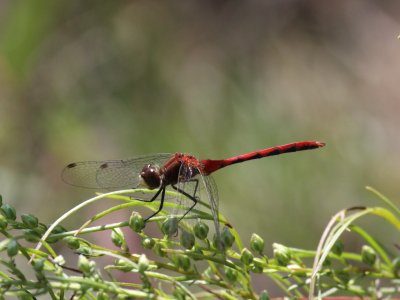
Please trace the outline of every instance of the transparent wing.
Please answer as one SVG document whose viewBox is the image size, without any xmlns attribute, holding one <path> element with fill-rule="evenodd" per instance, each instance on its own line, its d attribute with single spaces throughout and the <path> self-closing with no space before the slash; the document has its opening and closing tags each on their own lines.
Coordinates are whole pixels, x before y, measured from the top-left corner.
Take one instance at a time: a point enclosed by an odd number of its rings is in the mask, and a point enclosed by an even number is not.
<svg viewBox="0 0 400 300">
<path fill-rule="evenodd" d="M 172 203 L 171 207 L 164 209 L 168 212 L 167 214 L 171 217 L 175 218 L 176 217 L 180 217 L 185 213 L 187 205 L 185 200 L 190 201 L 189 199 L 185 199 L 187 198 L 178 191 L 180 190 L 181 192 L 185 185 L 185 183 L 180 180 L 178 180 L 178 181 L 173 188 L 171 184 L 166 187 L 167 191 L 171 191 L 174 195 L 174 197 L 172 197 L 168 200 Z M 178 174 L 178 178 L 181 178 L 183 167 L 181 166 Z"/>
<path fill-rule="evenodd" d="M 194 210 L 205 210 L 205 212 L 209 213 L 213 216 L 213 220 L 215 231 L 218 241 L 221 241 L 219 221 L 218 216 L 219 210 L 218 193 L 215 182 L 211 176 L 202 176 L 200 169 L 192 170 L 195 168 L 186 166 L 188 165 L 183 164 L 180 170 L 180 180 L 178 181 L 177 188 L 194 198 L 201 201 L 194 208 L 189 215 L 193 214 Z M 181 194 L 174 200 L 178 203 L 178 208 L 175 208 L 172 214 L 175 216 L 181 216 L 184 214 L 193 206 L 194 202 Z M 193 171 L 199 174 L 193 177 Z M 203 206 L 201 202 L 205 203 Z"/>
<path fill-rule="evenodd" d="M 95 161 L 91 161 L 72 163 L 65 167 L 62 172 L 62 177 L 63 181 L 70 185 L 87 188 L 98 189 L 102 189 L 135 188 L 139 185 L 139 173 L 146 164 L 156 164 L 161 166 L 174 154 L 167 153 L 163 153 L 159 154 L 140 156 L 135 158 L 122 160 Z"/>
<path fill-rule="evenodd" d="M 223 246 L 222 243 L 220 231 L 219 220 L 218 215 L 219 217 L 219 204 L 218 193 L 216 185 L 214 179 L 210 176 L 205 176 L 200 173 L 199 178 L 204 186 L 205 188 L 205 196 L 207 199 L 209 203 L 211 212 L 212 212 L 213 220 L 215 228 L 215 232 L 218 240 L 221 246 Z M 203 197 L 200 199 L 204 201 Z"/>
</svg>

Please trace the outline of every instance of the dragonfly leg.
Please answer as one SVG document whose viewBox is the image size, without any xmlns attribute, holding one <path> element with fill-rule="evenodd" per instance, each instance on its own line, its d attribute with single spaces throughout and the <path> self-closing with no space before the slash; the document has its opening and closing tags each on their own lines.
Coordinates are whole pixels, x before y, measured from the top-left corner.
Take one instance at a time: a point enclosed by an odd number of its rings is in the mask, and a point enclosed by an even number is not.
<svg viewBox="0 0 400 300">
<path fill-rule="evenodd" d="M 138 198 L 131 196 L 130 197 L 131 200 L 139 201 L 144 202 L 153 202 L 159 195 L 162 191 L 163 187 L 161 187 L 161 189 L 160 187 L 156 193 L 155 193 L 151 199 L 144 199 Z"/>
<path fill-rule="evenodd" d="M 174 189 L 188 198 L 193 201 L 193 204 L 184 214 L 178 221 L 178 222 L 182 220 L 194 207 L 197 203 L 198 201 L 198 199 L 194 196 L 197 190 L 198 182 L 198 180 L 192 180 L 197 182 L 195 188 L 194 195 L 191 195 L 187 193 L 181 189 L 173 185 L 171 185 Z"/>
<path fill-rule="evenodd" d="M 157 192 L 149 201 L 144 201 L 147 202 L 152 202 L 157 198 L 161 191 L 160 207 L 159 205 L 159 207 L 157 211 L 156 211 L 144 220 L 144 222 L 146 222 L 151 218 L 156 215 L 162 210 L 164 202 L 165 196 L 165 186 L 162 186 Z"/>
<path fill-rule="evenodd" d="M 197 199 L 198 201 L 199 199 L 196 195 L 199 183 L 199 180 L 197 179 L 193 179 L 189 181 L 195 182 L 195 189 L 194 187 L 193 197 Z"/>
<path fill-rule="evenodd" d="M 199 197 L 197 196 L 196 195 L 199 183 L 199 180 L 197 179 L 192 179 L 186 182 L 195 182 L 195 185 L 194 190 L 192 195 L 189 194 L 180 189 L 175 186 L 173 186 L 173 188 L 184 195 L 188 197 L 192 200 L 192 198 L 194 198 L 198 201 L 199 201 Z"/>
</svg>

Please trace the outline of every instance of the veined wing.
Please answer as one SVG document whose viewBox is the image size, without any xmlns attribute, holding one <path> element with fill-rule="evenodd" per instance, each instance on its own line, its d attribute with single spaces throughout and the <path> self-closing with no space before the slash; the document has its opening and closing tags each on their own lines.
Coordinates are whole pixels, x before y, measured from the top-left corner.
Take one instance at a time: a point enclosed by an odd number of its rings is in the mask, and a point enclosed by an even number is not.
<svg viewBox="0 0 400 300">
<path fill-rule="evenodd" d="M 178 194 L 174 200 L 176 206 L 174 208 L 171 212 L 171 215 L 175 217 L 178 216 L 182 216 L 190 212 L 191 209 L 195 203 L 194 201 L 189 198 L 194 197 L 198 197 L 198 183 L 197 179 L 194 179 L 192 175 L 192 168 L 183 163 L 182 163 L 179 170 L 178 177 L 178 181 L 175 186 L 178 192 Z"/>
<path fill-rule="evenodd" d="M 221 236 L 219 218 L 219 203 L 218 192 L 215 181 L 214 180 L 211 175 L 207 176 L 204 176 L 204 175 L 200 173 L 199 175 L 199 179 L 204 186 L 205 186 L 205 190 L 206 196 L 208 200 L 212 214 L 215 228 L 215 232 L 217 239 L 220 244 L 218 247 L 223 247 Z"/>
<path fill-rule="evenodd" d="M 222 244 L 220 230 L 220 226 L 218 218 L 219 209 L 218 194 L 215 182 L 211 176 L 203 176 L 201 170 L 196 167 L 189 167 L 184 164 L 181 167 L 179 175 L 180 180 L 177 185 L 178 189 L 193 197 L 197 198 L 208 206 L 209 212 L 213 217 L 213 221 L 215 229 L 215 233 L 218 241 L 222 247 Z M 185 207 L 185 209 L 175 209 L 172 215 L 178 215 L 177 212 L 184 213 L 193 206 L 194 202 L 190 200 L 182 194 L 176 198 L 179 207 Z M 193 209 L 205 209 L 204 205 L 199 204 Z M 197 175 L 193 176 L 193 172 L 197 173 Z"/>
<path fill-rule="evenodd" d="M 108 189 L 106 190 L 129 188 L 136 188 L 139 183 L 139 174 L 144 166 L 147 164 L 155 164 L 161 166 L 174 154 L 166 153 L 160 153 L 162 154 L 146 155 L 124 160 L 92 161 L 88 161 L 72 163 L 65 167 L 62 172 L 62 180 L 68 184 L 80 187 L 96 189 Z"/>
</svg>

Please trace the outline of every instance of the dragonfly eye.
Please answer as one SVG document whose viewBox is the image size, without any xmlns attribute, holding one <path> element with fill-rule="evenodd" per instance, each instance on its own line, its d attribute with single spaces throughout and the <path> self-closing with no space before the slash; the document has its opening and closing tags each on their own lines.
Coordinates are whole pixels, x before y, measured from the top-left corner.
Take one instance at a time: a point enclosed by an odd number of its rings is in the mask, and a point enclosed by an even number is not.
<svg viewBox="0 0 400 300">
<path fill-rule="evenodd" d="M 140 174 L 143 183 L 150 189 L 154 189 L 159 187 L 161 183 L 161 180 L 159 172 L 159 167 L 156 165 L 149 164 L 145 166 L 144 166 Z"/>
</svg>

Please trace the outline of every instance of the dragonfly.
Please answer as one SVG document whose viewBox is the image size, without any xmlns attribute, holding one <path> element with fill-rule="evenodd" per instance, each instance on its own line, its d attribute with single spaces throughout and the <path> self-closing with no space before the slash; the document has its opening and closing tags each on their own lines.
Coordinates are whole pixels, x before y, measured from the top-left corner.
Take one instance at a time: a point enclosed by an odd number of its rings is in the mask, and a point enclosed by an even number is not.
<svg viewBox="0 0 400 300">
<path fill-rule="evenodd" d="M 89 161 L 70 163 L 62 170 L 62 180 L 68 184 L 85 188 L 115 190 L 119 189 L 144 187 L 155 192 L 147 199 L 137 199 L 146 202 L 152 202 L 159 198 L 160 202 L 159 207 L 144 221 L 147 221 L 162 211 L 166 197 L 166 189 L 171 189 L 176 193 L 189 199 L 191 203 L 178 221 L 182 220 L 196 205 L 199 200 L 198 193 L 200 185 L 204 188 L 211 211 L 216 233 L 219 239 L 218 198 L 216 186 L 211 174 L 223 168 L 231 165 L 265 157 L 318 148 L 325 146 L 325 143 L 316 141 L 301 141 L 268 148 L 219 160 L 207 159 L 199 160 L 193 155 L 181 153 L 163 153 L 140 156 L 133 158 L 121 160 Z"/>
</svg>

